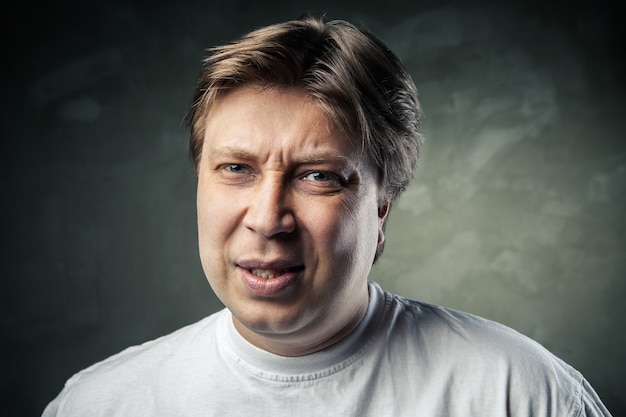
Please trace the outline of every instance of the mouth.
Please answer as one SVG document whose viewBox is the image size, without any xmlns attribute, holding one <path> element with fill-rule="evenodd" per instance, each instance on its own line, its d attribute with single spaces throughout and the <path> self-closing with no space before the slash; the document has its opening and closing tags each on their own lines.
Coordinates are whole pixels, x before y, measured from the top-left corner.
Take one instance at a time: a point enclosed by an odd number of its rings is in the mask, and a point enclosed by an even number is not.
<svg viewBox="0 0 626 417">
<path fill-rule="evenodd" d="M 292 274 L 300 272 L 305 269 L 304 265 L 297 261 L 279 260 L 269 261 L 255 260 L 251 259 L 249 260 L 242 260 L 236 263 L 237 266 L 247 271 L 256 277 L 268 280 L 277 278 L 287 274 Z"/>
<path fill-rule="evenodd" d="M 298 286 L 297 282 L 301 277 L 300 272 L 304 270 L 305 266 L 297 261 L 284 260 L 264 261 L 258 259 L 254 260 L 243 260 L 235 265 L 245 273 L 240 275 L 242 283 L 249 293 L 256 297 L 269 297 L 271 298 L 285 296 L 292 293 Z"/>
<path fill-rule="evenodd" d="M 273 279 L 281 276 L 287 273 L 290 273 L 302 271 L 304 268 L 304 266 L 297 266 L 295 267 L 279 269 L 257 268 L 246 268 L 250 273 L 260 278 L 267 279 Z"/>
</svg>

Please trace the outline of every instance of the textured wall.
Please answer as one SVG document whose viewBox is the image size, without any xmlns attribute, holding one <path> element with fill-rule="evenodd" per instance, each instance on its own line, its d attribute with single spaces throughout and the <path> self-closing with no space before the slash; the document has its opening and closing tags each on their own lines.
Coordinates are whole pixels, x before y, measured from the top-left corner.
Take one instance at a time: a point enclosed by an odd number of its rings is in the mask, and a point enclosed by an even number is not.
<svg viewBox="0 0 626 417">
<path fill-rule="evenodd" d="M 275 1 L 271 4 L 233 0 L 207 3 L 116 1 L 93 5 L 54 2 L 36 9 L 25 3 L 6 15 L 11 62 L 3 66 L 2 112 L 4 215 L 1 308 L 3 415 L 38 415 L 72 373 L 127 346 L 159 336 L 220 308 L 203 276 L 197 257 L 194 198 L 195 179 L 187 160 L 185 131 L 181 123 L 204 49 L 260 25 L 294 17 L 307 10 L 365 23 L 397 52 L 413 74 L 424 104 L 426 145 L 416 180 L 400 201 L 390 219 L 386 252 L 371 276 L 385 288 L 407 296 L 479 314 L 504 323 L 532 337 L 585 373 L 615 415 L 626 415 L 622 376 L 625 372 L 626 220 L 626 159 L 624 85 L 618 2 L 562 2 L 558 8 L 530 2 L 341 2 L 315 3 Z"/>
</svg>

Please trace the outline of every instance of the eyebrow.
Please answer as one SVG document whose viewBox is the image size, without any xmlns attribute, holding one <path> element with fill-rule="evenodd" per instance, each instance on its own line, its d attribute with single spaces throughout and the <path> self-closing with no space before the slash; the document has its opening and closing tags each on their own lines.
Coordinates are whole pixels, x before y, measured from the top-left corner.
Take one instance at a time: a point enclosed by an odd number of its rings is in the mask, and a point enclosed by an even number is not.
<svg viewBox="0 0 626 417">
<path fill-rule="evenodd" d="M 245 160 L 250 160 L 254 159 L 254 155 L 250 152 L 249 152 L 244 149 L 235 147 L 228 146 L 224 146 L 210 152 L 210 156 L 221 157 L 232 157 Z"/>
<path fill-rule="evenodd" d="M 306 156 L 296 160 L 296 163 L 303 165 L 310 165 L 325 164 L 329 163 L 349 167 L 356 169 L 358 165 L 353 163 L 351 158 L 335 155 L 323 152 L 322 153 Z M 219 158 L 235 158 L 247 161 L 251 161 L 257 158 L 255 154 L 245 149 L 231 146 L 223 146 L 211 152 L 211 156 Z"/>
</svg>

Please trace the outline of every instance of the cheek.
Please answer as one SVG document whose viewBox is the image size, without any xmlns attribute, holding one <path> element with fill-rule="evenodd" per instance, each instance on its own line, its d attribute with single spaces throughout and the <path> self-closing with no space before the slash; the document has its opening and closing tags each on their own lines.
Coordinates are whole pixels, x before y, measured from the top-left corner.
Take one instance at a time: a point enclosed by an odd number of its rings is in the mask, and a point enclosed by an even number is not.
<svg viewBox="0 0 626 417">
<path fill-rule="evenodd" d="M 351 213 L 351 224 L 352 234 L 355 240 L 354 243 L 360 263 L 368 268 L 371 267 L 378 245 L 378 234 L 379 226 L 378 205 L 375 196 L 371 195 L 370 197 L 361 201 Z M 372 261 L 363 262 L 364 258 Z"/>
<path fill-rule="evenodd" d="M 197 213 L 198 231 L 199 243 L 201 247 L 207 243 L 207 240 L 211 235 L 210 231 L 211 227 L 211 219 L 214 219 L 215 214 L 213 208 L 214 207 L 207 193 L 199 185 L 197 193 Z"/>
<path fill-rule="evenodd" d="M 212 258 L 221 257 L 222 250 L 216 250 L 223 247 L 231 229 L 235 215 L 234 209 L 232 205 L 227 203 L 227 199 L 219 197 L 219 193 L 215 191 L 211 192 L 207 192 L 208 186 L 200 182 L 198 187 L 197 198 L 198 241 L 201 259 L 205 268 L 209 266 L 208 261 Z"/>
<path fill-rule="evenodd" d="M 315 240 L 318 251 L 326 253 L 332 262 L 351 263 L 361 263 L 363 258 L 373 258 L 376 250 L 378 237 L 378 220 L 376 204 L 368 204 L 363 201 L 348 201 L 330 209 L 326 209 L 322 216 L 320 211 L 313 217 L 314 221 L 310 222 L 308 228 Z"/>
<path fill-rule="evenodd" d="M 209 232 L 210 235 L 219 234 L 220 227 L 227 226 L 229 218 L 235 218 L 236 206 L 232 198 L 227 197 L 226 193 L 214 184 L 212 182 L 200 180 L 198 185 L 197 194 L 197 207 L 198 225 L 204 233 Z"/>
<path fill-rule="evenodd" d="M 199 187 L 197 199 L 198 240 L 199 256 L 204 274 L 214 292 L 222 302 L 226 301 L 223 297 L 227 294 L 228 276 L 227 244 L 232 233 L 232 205 L 226 203 L 224 198 L 216 198 L 219 194 L 214 191 L 209 194 Z"/>
</svg>

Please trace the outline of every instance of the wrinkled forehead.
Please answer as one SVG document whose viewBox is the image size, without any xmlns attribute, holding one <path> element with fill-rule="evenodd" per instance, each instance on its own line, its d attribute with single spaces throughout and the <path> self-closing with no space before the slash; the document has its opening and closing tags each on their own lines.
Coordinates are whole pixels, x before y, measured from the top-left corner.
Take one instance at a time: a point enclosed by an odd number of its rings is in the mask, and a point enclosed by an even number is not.
<svg viewBox="0 0 626 417">
<path fill-rule="evenodd" d="M 301 147 L 319 144 L 331 145 L 339 151 L 356 156 L 355 150 L 361 149 L 357 141 L 347 134 L 343 128 L 338 126 L 329 109 L 304 89 L 299 87 L 279 87 L 253 84 L 222 91 L 214 100 L 205 117 L 205 140 L 216 134 L 228 134 L 241 139 L 259 137 L 269 134 L 272 136 L 269 142 L 277 146 L 281 144 L 280 138 L 287 140 L 289 144 L 297 143 Z"/>
<path fill-rule="evenodd" d="M 306 154 L 309 159 L 316 154 L 335 155 L 351 159 L 354 164 L 372 169 L 371 159 L 360 141 L 337 124 L 331 108 L 302 88 L 294 87 L 289 88 L 260 85 L 250 85 L 224 91 L 216 97 L 206 117 L 206 128 L 204 132 L 205 152 L 218 146 L 256 148 L 260 142 L 267 147 L 291 149 L 291 155 Z"/>
<path fill-rule="evenodd" d="M 287 86 L 265 83 L 251 83 L 216 91 L 209 99 L 205 106 L 204 114 L 202 120 L 204 130 L 213 120 L 219 109 L 238 106 L 242 108 L 248 104 L 244 101 L 232 100 L 233 96 L 250 96 L 259 95 L 267 97 L 288 97 L 295 108 L 306 108 L 309 113 L 320 114 L 319 123 L 324 125 L 328 132 L 332 132 L 335 136 L 340 137 L 356 149 L 363 149 L 364 145 L 351 123 L 346 122 L 347 118 L 339 108 L 325 99 L 301 86 Z M 254 109 L 247 108 L 248 113 L 262 117 L 272 110 L 272 103 L 255 101 L 258 108 Z"/>
</svg>

